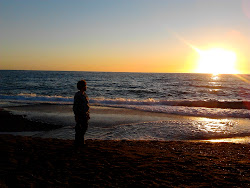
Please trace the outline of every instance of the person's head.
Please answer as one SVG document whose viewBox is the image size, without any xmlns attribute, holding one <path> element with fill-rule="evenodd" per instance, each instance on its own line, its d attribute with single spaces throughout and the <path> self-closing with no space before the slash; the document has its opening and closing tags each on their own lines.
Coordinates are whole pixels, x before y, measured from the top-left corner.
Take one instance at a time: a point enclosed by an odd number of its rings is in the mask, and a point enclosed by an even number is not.
<svg viewBox="0 0 250 188">
<path fill-rule="evenodd" d="M 77 86 L 78 90 L 82 90 L 86 91 L 86 86 L 87 84 L 85 80 L 80 80 L 79 82 L 78 80 Z"/>
</svg>

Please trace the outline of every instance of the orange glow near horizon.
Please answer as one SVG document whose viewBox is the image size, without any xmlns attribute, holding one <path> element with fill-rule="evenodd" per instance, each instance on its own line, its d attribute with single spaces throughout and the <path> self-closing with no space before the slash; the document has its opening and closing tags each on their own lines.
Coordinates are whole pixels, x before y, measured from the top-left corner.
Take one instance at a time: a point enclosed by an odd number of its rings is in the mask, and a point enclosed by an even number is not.
<svg viewBox="0 0 250 188">
<path fill-rule="evenodd" d="M 250 21 L 250 0 L 234 0 L 220 1 L 216 0 L 204 1 L 193 0 L 183 1 L 159 0 L 142 2 L 133 0 L 123 1 L 77 1 L 73 3 L 66 0 L 60 0 L 60 7 L 56 1 L 25 1 L 1 1 L 0 12 L 1 25 L 0 40 L 0 70 L 20 70 L 65 71 L 122 72 L 163 73 L 185 73 L 250 74 Z"/>
<path fill-rule="evenodd" d="M 191 43 L 180 36 L 178 34 L 174 32 L 169 32 L 173 35 L 180 41 L 184 44 L 188 46 L 196 52 L 198 53 L 199 57 L 197 61 L 197 67 L 193 69 L 193 72 L 197 73 L 201 73 L 222 74 L 238 74 L 243 73 L 237 69 L 238 58 L 235 52 L 233 51 L 228 50 L 224 48 L 211 48 L 207 50 L 201 50 Z M 195 64 L 194 62 L 192 63 Z"/>
</svg>

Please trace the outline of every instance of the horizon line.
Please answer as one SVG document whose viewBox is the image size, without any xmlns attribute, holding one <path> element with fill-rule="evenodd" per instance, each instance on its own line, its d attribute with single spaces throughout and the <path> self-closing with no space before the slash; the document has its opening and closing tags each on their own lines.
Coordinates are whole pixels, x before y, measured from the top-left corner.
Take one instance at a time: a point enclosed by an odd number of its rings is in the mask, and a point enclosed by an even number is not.
<svg viewBox="0 0 250 188">
<path fill-rule="evenodd" d="M 125 72 L 121 71 L 84 71 L 68 70 L 39 70 L 25 69 L 21 70 L 23 69 L 0 69 L 0 71 L 38 71 L 51 72 L 55 71 L 53 72 L 92 72 L 109 73 L 144 73 L 153 74 L 151 73 L 160 74 L 214 74 L 212 73 L 206 73 L 190 72 L 142 72 L 130 71 L 132 72 L 124 71 Z M 250 75 L 250 73 L 239 73 L 235 74 L 231 73 L 233 74 L 227 73 L 217 73 L 220 75 Z"/>
</svg>

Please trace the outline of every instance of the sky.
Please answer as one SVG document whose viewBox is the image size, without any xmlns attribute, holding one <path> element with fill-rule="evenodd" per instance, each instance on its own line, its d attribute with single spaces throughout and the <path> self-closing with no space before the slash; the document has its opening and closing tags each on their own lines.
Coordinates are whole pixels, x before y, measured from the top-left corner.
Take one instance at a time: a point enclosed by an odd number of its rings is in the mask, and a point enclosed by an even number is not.
<svg viewBox="0 0 250 188">
<path fill-rule="evenodd" d="M 200 56 L 199 50 L 206 52 L 214 48 L 218 48 L 233 52 L 237 55 L 234 69 L 241 73 L 250 74 L 250 0 L 121 0 L 53 0 L 49 1 L 27 0 L 0 0 L 0 70 L 47 70 L 125 72 L 153 72 L 188 73 L 197 72 Z M 222 67 L 227 65 L 223 63 Z"/>
</svg>

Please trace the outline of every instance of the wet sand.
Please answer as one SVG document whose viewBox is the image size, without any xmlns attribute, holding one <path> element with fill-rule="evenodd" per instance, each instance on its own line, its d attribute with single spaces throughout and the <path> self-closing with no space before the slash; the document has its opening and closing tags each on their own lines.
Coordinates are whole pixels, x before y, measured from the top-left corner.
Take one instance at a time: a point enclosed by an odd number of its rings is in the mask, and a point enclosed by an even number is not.
<svg viewBox="0 0 250 188">
<path fill-rule="evenodd" d="M 91 117 L 89 124 L 89 128 L 86 135 L 86 139 L 115 140 L 166 140 L 197 140 L 220 139 L 212 141 L 219 142 L 250 143 L 249 128 L 250 120 L 245 118 L 238 119 L 212 118 L 185 116 L 160 113 L 113 107 L 106 107 L 94 105 L 90 108 Z M 10 134 L 26 136 L 37 136 L 47 138 L 74 139 L 74 127 L 75 123 L 71 105 L 41 104 L 32 104 L 30 105 L 16 106 L 4 108 L 15 114 L 20 114 L 14 116 L 4 111 L 0 111 L 0 118 L 5 121 L 1 122 L 0 131 L 3 132 L 9 132 Z M 25 120 L 22 116 L 26 116 Z M 34 125 L 33 121 L 37 121 Z"/>
<path fill-rule="evenodd" d="M 137 110 L 121 108 L 113 107 L 105 107 L 96 105 L 90 106 L 90 114 L 91 118 L 90 121 L 91 126 L 106 127 L 114 126 L 122 124 L 139 123 L 151 121 L 166 120 L 187 119 L 187 116 L 181 116 L 161 113 L 141 111 Z M 64 126 L 73 125 L 75 124 L 74 117 L 72 109 L 72 105 L 65 105 L 43 104 L 19 106 L 4 108 L 16 114 L 23 114 L 27 115 L 30 119 L 37 120 L 42 120 L 48 122 L 52 124 L 61 124 Z"/>
<path fill-rule="evenodd" d="M 32 131 L 46 131 L 60 128 L 63 126 L 59 125 L 46 123 L 39 122 L 36 122 L 29 120 L 25 118 L 21 115 L 13 115 L 9 112 L 5 110 L 0 108 L 0 124 L 1 122 L 0 128 L 0 132 L 13 132 Z"/>
<path fill-rule="evenodd" d="M 119 141 L 87 140 L 87 147 L 75 148 L 72 140 L 47 139 L 5 135 L 0 135 L 1 160 L 0 173 L 0 187 L 30 187 L 34 186 L 49 187 L 72 187 L 76 186 L 97 187 L 128 187 L 132 186 L 143 187 L 156 187 L 160 186 L 167 187 L 250 187 L 250 144 L 218 143 L 168 141 L 127 141 L 123 140 Z M 0 126 L 2 131 L 11 129 L 17 131 L 22 129 L 29 130 L 36 128 L 36 130 L 56 128 L 49 124 L 42 124 L 30 121 L 19 116 L 14 116 L 5 111 L 0 111 Z"/>
</svg>

